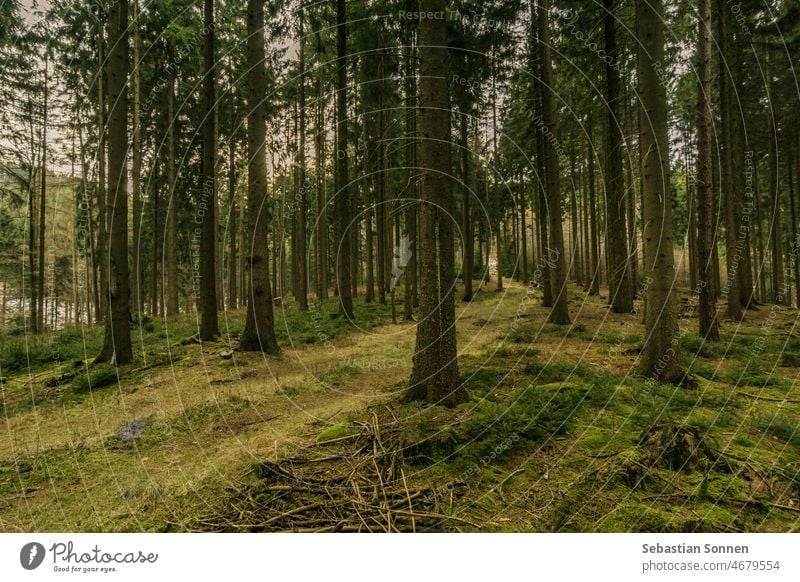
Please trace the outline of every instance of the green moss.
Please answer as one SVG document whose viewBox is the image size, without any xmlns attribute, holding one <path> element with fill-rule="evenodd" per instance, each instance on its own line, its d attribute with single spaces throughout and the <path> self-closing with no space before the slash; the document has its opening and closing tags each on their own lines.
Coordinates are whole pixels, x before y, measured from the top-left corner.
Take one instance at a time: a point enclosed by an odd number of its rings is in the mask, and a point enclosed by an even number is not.
<svg viewBox="0 0 800 582">
<path fill-rule="evenodd" d="M 356 434 L 357 430 L 352 425 L 346 424 L 338 424 L 327 428 L 317 435 L 316 440 L 319 442 L 324 442 Z"/>
<path fill-rule="evenodd" d="M 119 373 L 117 368 L 111 365 L 100 365 L 76 376 L 73 380 L 72 384 L 73 392 L 79 394 L 85 393 L 112 385 L 118 383 Z"/>
</svg>

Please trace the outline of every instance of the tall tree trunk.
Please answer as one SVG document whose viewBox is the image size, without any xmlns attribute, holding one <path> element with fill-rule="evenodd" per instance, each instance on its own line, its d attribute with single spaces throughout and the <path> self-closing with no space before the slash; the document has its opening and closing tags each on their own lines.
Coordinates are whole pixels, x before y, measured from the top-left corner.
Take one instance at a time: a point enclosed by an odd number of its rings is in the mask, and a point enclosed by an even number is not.
<svg viewBox="0 0 800 582">
<path fill-rule="evenodd" d="M 590 233 L 591 259 L 592 269 L 589 290 L 589 295 L 598 295 L 601 281 L 601 275 L 599 245 L 599 238 L 597 220 L 597 211 L 595 181 L 595 150 L 593 146 L 593 125 L 591 116 L 588 123 L 588 131 L 589 133 L 587 158 L 588 160 L 588 185 L 589 195 Z"/>
<path fill-rule="evenodd" d="M 159 266 L 163 259 L 159 251 L 163 248 L 160 235 L 159 223 L 160 201 L 161 197 L 159 191 L 158 183 L 159 177 L 159 158 L 156 156 L 153 163 L 153 175 L 151 181 L 151 197 L 153 201 L 153 213 L 152 217 L 153 231 L 152 277 L 151 282 L 151 306 L 150 311 L 152 316 L 157 316 L 159 312 L 159 297 L 158 293 L 159 285 Z M 171 123 L 167 117 L 166 124 Z"/>
<path fill-rule="evenodd" d="M 339 300 L 339 313 L 348 318 L 353 318 L 352 286 L 351 277 L 351 219 L 351 204 L 348 181 L 348 155 L 347 144 L 348 140 L 347 97 L 347 21 L 345 0 L 336 0 L 337 42 L 336 110 L 337 139 L 335 204 L 336 250 L 336 284 Z"/>
<path fill-rule="evenodd" d="M 107 107 L 105 72 L 106 68 L 104 30 L 103 24 L 98 23 L 98 58 L 99 66 L 97 80 L 97 118 L 98 136 L 97 155 L 98 159 L 97 168 L 97 209 L 98 213 L 97 244 L 97 259 L 99 266 L 99 285 L 97 292 L 99 302 L 97 314 L 97 322 L 107 321 L 109 317 L 109 266 L 108 253 L 109 249 L 108 226 L 108 220 L 106 206 L 106 186 L 107 182 L 106 169 L 106 105 Z"/>
<path fill-rule="evenodd" d="M 664 19 L 663 0 L 636 0 L 636 34 L 639 42 L 637 63 L 639 100 L 643 121 L 640 125 L 640 150 L 642 158 L 642 191 L 646 290 L 645 325 L 645 343 L 642 351 L 641 366 L 643 373 L 662 381 L 677 382 L 683 379 L 682 359 L 679 341 L 676 303 L 673 291 L 675 276 L 673 245 L 673 231 L 668 144 L 666 88 L 659 72 L 664 70 Z"/>
<path fill-rule="evenodd" d="M 451 141 L 449 118 L 449 95 L 447 83 L 447 46 L 446 22 L 442 19 L 421 19 L 419 23 L 419 94 L 420 162 L 422 177 L 420 216 L 420 246 L 419 253 L 421 266 L 419 319 L 410 385 L 405 398 L 452 406 L 467 400 L 467 394 L 458 374 L 454 298 L 454 249 L 452 215 L 454 204 L 451 179 Z M 444 13 L 446 0 L 431 0 L 425 6 L 435 13 Z"/>
<path fill-rule="evenodd" d="M 327 207 L 325 185 L 325 102 L 322 92 L 321 75 L 316 75 L 316 81 L 317 97 L 318 101 L 315 143 L 316 185 L 316 227 L 315 231 L 316 241 L 315 245 L 316 255 L 316 293 L 318 300 L 328 299 L 328 281 L 327 276 L 328 272 L 327 251 Z"/>
<path fill-rule="evenodd" d="M 232 130 L 236 126 L 234 117 L 234 103 L 231 97 L 230 110 L 230 126 L 232 132 L 228 140 L 228 175 L 229 209 L 230 216 L 228 242 L 228 270 L 227 274 L 228 284 L 227 306 L 231 311 L 238 308 L 238 258 L 237 254 L 238 248 L 238 213 L 236 156 L 236 140 Z M 232 97 L 232 88 L 230 93 Z"/>
<path fill-rule="evenodd" d="M 718 83 L 719 87 L 719 104 L 722 133 L 721 138 L 721 167 L 722 189 L 725 199 L 725 236 L 727 272 L 727 315 L 731 320 L 740 321 L 743 316 L 740 285 L 742 280 L 739 271 L 743 266 L 741 253 L 739 249 L 740 223 L 738 210 L 741 203 L 739 189 L 734 189 L 732 153 L 732 130 L 733 120 L 728 48 L 730 39 L 728 32 L 728 19 L 724 1 L 717 0 L 717 7 L 719 59 Z"/>
<path fill-rule="evenodd" d="M 133 94 L 132 113 L 133 133 L 131 177 L 132 182 L 133 226 L 133 245 L 132 262 L 133 266 L 132 293 L 132 310 L 136 321 L 140 321 L 143 314 L 142 275 L 141 246 L 142 214 L 141 179 L 142 156 L 141 107 L 141 77 L 140 73 L 141 45 L 139 0 L 133 0 L 132 6 L 133 58 Z"/>
<path fill-rule="evenodd" d="M 214 0 L 204 0 L 204 24 L 205 28 L 203 52 L 204 68 L 202 99 L 203 118 L 201 131 L 202 139 L 201 199 L 198 209 L 199 218 L 201 222 L 199 276 L 200 339 L 205 341 L 215 339 L 218 333 L 216 249 L 216 176 L 215 167 L 217 154 L 215 112 L 215 37 Z"/>
<path fill-rule="evenodd" d="M 108 131 L 109 159 L 108 169 L 109 173 L 108 206 L 111 214 L 109 226 L 110 246 L 110 269 L 109 292 L 110 316 L 107 321 L 103 347 L 95 362 L 107 362 L 113 358 L 118 365 L 131 362 L 133 357 L 130 330 L 130 301 L 128 255 L 128 201 L 127 178 L 128 124 L 128 100 L 127 79 L 129 67 L 128 58 L 128 0 L 118 0 L 110 5 L 108 20 L 108 45 L 110 49 L 108 69 L 108 97 L 110 105 Z"/>
<path fill-rule="evenodd" d="M 624 181 L 622 151 L 623 144 L 619 106 L 620 96 L 618 67 L 620 59 L 616 36 L 615 0 L 604 0 L 604 36 L 605 50 L 608 57 L 605 63 L 607 114 L 607 165 L 605 189 L 607 193 L 608 235 L 607 255 L 610 302 L 612 311 L 618 313 L 629 313 L 633 311 L 633 286 L 631 278 L 627 228 L 626 223 L 627 200 L 624 191 Z"/>
<path fill-rule="evenodd" d="M 687 240 L 689 260 L 689 276 L 690 288 L 694 291 L 697 287 L 699 275 L 697 253 L 697 204 L 694 185 L 690 177 L 692 172 L 690 152 L 691 147 L 688 143 L 688 130 L 684 136 L 687 141 L 687 147 L 684 155 L 685 175 L 685 182 L 687 205 Z"/>
<path fill-rule="evenodd" d="M 264 0 L 247 0 L 247 51 L 248 61 L 247 84 L 248 157 L 247 246 L 242 249 L 242 253 L 247 252 L 249 273 L 246 322 L 239 344 L 240 349 L 247 351 L 261 351 L 271 354 L 277 354 L 279 350 L 274 331 L 273 301 L 270 285 L 269 258 L 265 251 L 268 247 L 267 222 L 268 213 L 264 212 L 267 196 L 266 135 L 266 115 L 264 97 L 267 93 L 267 84 L 265 64 L 264 19 Z"/>
<path fill-rule="evenodd" d="M 583 286 L 581 257 L 579 239 L 579 224 L 578 211 L 577 190 L 579 179 L 577 173 L 576 158 L 574 146 L 570 148 L 570 187 L 569 191 L 570 205 L 570 264 L 572 275 L 578 286 Z"/>
<path fill-rule="evenodd" d="M 416 69 L 416 54 L 414 42 L 414 26 L 407 20 L 406 54 L 405 59 L 405 137 L 406 141 L 405 146 L 406 184 L 405 220 L 406 234 L 411 252 L 410 258 L 406 266 L 404 274 L 404 320 L 413 321 L 413 309 L 416 304 L 417 280 L 416 276 L 417 266 L 417 228 L 418 184 L 417 135 L 417 117 L 416 106 L 417 102 Z M 417 5 L 415 0 L 408 0 L 409 9 Z"/>
<path fill-rule="evenodd" d="M 531 0 L 529 4 L 531 16 L 530 49 L 531 68 L 534 80 L 532 87 L 533 130 L 535 135 L 536 159 L 536 179 L 534 199 L 536 206 L 536 217 L 538 226 L 539 242 L 539 255 L 538 270 L 540 274 L 540 283 L 543 291 L 542 306 L 547 307 L 553 307 L 553 296 L 550 278 L 551 252 L 550 252 L 547 213 L 546 186 L 547 179 L 546 175 L 545 152 L 543 122 L 544 118 L 543 109 L 542 69 L 539 34 L 538 29 L 538 11 L 542 9 Z"/>
<path fill-rule="evenodd" d="M 461 155 L 460 154 L 462 189 L 462 213 L 461 217 L 463 238 L 463 268 L 464 288 L 463 301 L 471 301 L 473 294 L 473 267 L 474 263 L 473 250 L 473 233 L 470 201 L 471 191 L 469 185 L 470 168 L 469 163 L 470 153 L 468 139 L 469 135 L 468 128 L 468 118 L 467 107 L 462 103 L 460 110 L 460 124 L 459 131 Z"/>
<path fill-rule="evenodd" d="M 768 57 L 769 53 L 765 54 L 765 70 L 767 99 L 768 103 L 767 115 L 768 163 L 769 173 L 768 184 L 770 196 L 772 203 L 772 216 L 768 223 L 770 227 L 770 246 L 772 262 L 772 271 L 771 275 L 772 287 L 772 301 L 777 304 L 783 304 L 789 295 L 786 291 L 783 261 L 784 246 L 782 239 L 782 227 L 780 191 L 779 185 L 777 144 L 778 136 L 776 129 L 771 74 Z"/>
<path fill-rule="evenodd" d="M 37 282 L 37 297 L 39 304 L 37 310 L 38 321 L 36 330 L 40 332 L 45 331 L 45 272 L 46 250 L 45 245 L 47 181 L 47 158 L 48 154 L 47 143 L 48 97 L 48 83 L 49 51 L 45 48 L 44 69 L 42 133 L 42 142 L 41 175 L 39 213 L 38 239 Z"/>
<path fill-rule="evenodd" d="M 521 174 L 517 182 L 520 184 L 519 207 L 519 216 L 521 243 L 521 257 L 522 261 L 521 270 L 521 278 L 523 283 L 527 284 L 529 279 L 528 266 L 528 250 L 527 227 L 527 203 L 524 184 Z M 472 247 L 473 243 L 471 226 L 468 235 L 468 243 L 470 247 L 470 259 L 472 262 Z"/>
<path fill-rule="evenodd" d="M 755 211 L 756 237 L 757 238 L 755 252 L 757 257 L 756 274 L 760 302 L 763 303 L 767 302 L 766 272 L 765 271 L 766 264 L 765 245 L 762 224 L 762 212 L 761 208 L 762 204 L 758 172 L 759 163 L 757 158 L 753 157 L 753 162 L 754 206 Z"/>
<path fill-rule="evenodd" d="M 29 317 L 28 322 L 32 333 L 39 333 L 38 299 L 37 294 L 38 293 L 36 259 L 37 238 L 36 233 L 37 228 L 36 205 L 36 188 L 34 184 L 34 168 L 32 164 L 28 168 L 27 178 L 28 198 L 28 259 L 30 296 Z M 31 137 L 31 145 L 34 149 L 33 137 Z"/>
<path fill-rule="evenodd" d="M 542 109 L 544 116 L 543 131 L 547 132 L 543 142 L 546 171 L 547 209 L 549 228 L 550 282 L 553 295 L 553 305 L 548 320 L 551 323 L 563 325 L 569 324 L 567 273 L 562 226 L 560 169 L 559 164 L 557 115 L 554 92 L 549 29 L 549 20 L 550 0 L 542 0 L 538 12 L 538 25 L 541 72 Z"/>
<path fill-rule="evenodd" d="M 711 49 L 711 0 L 699 0 L 698 15 L 697 65 L 698 69 L 697 99 L 698 167 L 697 177 L 698 189 L 698 254 L 701 277 L 699 299 L 699 335 L 709 341 L 719 341 L 719 324 L 717 316 L 717 288 L 715 279 L 713 251 L 714 247 L 712 162 Z"/>
<path fill-rule="evenodd" d="M 503 241 L 502 234 L 503 212 L 500 188 L 496 176 L 492 177 L 492 205 L 495 235 L 497 279 L 496 291 L 503 291 Z M 498 155 L 497 136 L 498 131 L 497 114 L 497 85 L 496 58 L 493 53 L 490 57 L 491 61 L 492 87 L 492 139 L 493 143 L 492 154 L 495 159 Z M 487 170 L 487 185 L 488 183 L 488 168 Z"/>
<path fill-rule="evenodd" d="M 800 146 L 800 131 L 795 126 L 794 140 L 793 147 L 787 161 L 787 173 L 789 192 L 791 219 L 791 227 L 790 262 L 793 268 L 793 273 L 795 289 L 797 301 L 797 308 L 800 309 L 800 263 L 798 260 L 798 246 L 800 242 L 798 238 L 797 217 L 798 218 L 793 166 L 796 161 L 800 160 L 798 153 Z"/>
<path fill-rule="evenodd" d="M 733 173 L 733 187 L 736 191 L 735 221 L 740 227 L 740 244 L 737 243 L 740 262 L 738 272 L 739 280 L 740 302 L 744 309 L 754 308 L 754 296 L 753 268 L 751 255 L 752 201 L 752 186 L 748 187 L 746 174 L 752 170 L 752 156 L 748 157 L 745 152 L 745 141 L 750 132 L 745 132 L 743 116 L 733 114 L 733 102 L 732 95 L 736 92 L 743 94 L 740 81 L 742 65 L 742 48 L 740 42 L 736 42 L 735 38 L 726 44 L 731 76 L 731 95 L 729 102 L 731 140 L 731 149 Z M 728 38 L 732 37 L 729 31 Z M 747 209 L 745 214 L 745 204 Z"/>
<path fill-rule="evenodd" d="M 171 316 L 177 315 L 179 310 L 178 289 L 179 289 L 177 252 L 178 248 L 177 216 L 178 198 L 176 184 L 177 180 L 175 162 L 176 135 L 175 96 L 175 77 L 171 76 L 166 89 L 167 111 L 167 183 L 168 201 L 167 199 L 165 238 L 164 245 L 165 255 L 166 315 Z M 168 56 L 173 59 L 174 51 L 174 41 L 170 38 L 168 42 Z"/>
<path fill-rule="evenodd" d="M 300 310 L 308 310 L 308 269 L 307 265 L 306 204 L 308 185 L 306 170 L 306 129 L 305 68 L 305 47 L 304 14 L 301 3 L 301 8 L 298 14 L 299 28 L 299 64 L 300 68 L 298 80 L 299 86 L 299 144 L 298 175 L 299 187 L 295 217 L 297 224 L 297 255 L 295 263 L 298 274 L 298 286 L 294 292 Z"/>
</svg>

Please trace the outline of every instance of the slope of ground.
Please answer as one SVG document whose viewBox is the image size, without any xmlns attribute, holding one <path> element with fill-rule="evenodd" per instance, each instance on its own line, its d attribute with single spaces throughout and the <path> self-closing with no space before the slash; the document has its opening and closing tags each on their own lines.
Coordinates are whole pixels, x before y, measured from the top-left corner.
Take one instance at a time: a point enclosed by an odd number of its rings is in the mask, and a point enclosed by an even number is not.
<svg viewBox="0 0 800 582">
<path fill-rule="evenodd" d="M 472 303 L 458 305 L 459 366 L 472 398 L 454 410 L 398 404 L 409 374 L 415 327 L 411 322 L 392 323 L 388 307 L 358 302 L 356 322 L 332 318 L 333 303 L 315 304 L 307 314 L 290 307 L 280 310 L 277 323 L 283 354 L 278 357 L 229 352 L 243 323 L 241 312 L 227 313 L 224 336 L 217 342 L 197 344 L 192 316 L 146 322 L 137 329 L 139 356 L 133 366 L 85 368 L 85 362 L 98 347 L 101 329 L 70 329 L 45 338 L 3 337 L 0 352 L 5 427 L 0 438 L 0 531 L 369 530 L 608 531 L 788 531 L 800 524 L 800 390 L 797 383 L 800 348 L 795 311 L 770 305 L 749 313 L 745 323 L 723 322 L 723 340 L 714 346 L 699 339 L 687 300 L 681 325 L 686 365 L 697 380 L 695 389 L 658 385 L 636 375 L 636 358 L 643 339 L 640 316 L 609 314 L 602 298 L 575 293 L 570 304 L 575 324 L 564 328 L 548 325 L 536 291 L 512 283 L 504 293 L 480 292 Z"/>
</svg>

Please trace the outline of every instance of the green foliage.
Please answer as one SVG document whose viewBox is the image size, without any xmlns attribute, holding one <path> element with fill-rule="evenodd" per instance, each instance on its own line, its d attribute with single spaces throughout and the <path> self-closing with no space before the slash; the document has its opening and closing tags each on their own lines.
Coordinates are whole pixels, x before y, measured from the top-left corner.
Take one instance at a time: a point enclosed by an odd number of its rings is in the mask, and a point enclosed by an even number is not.
<svg viewBox="0 0 800 582">
<path fill-rule="evenodd" d="M 729 383 L 738 386 L 756 386 L 760 387 L 771 386 L 780 386 L 785 384 L 785 381 L 779 376 L 774 368 L 774 362 L 766 361 L 764 359 L 755 358 L 741 362 L 737 362 L 728 367 L 723 374 L 723 378 Z"/>
<path fill-rule="evenodd" d="M 474 411 L 459 430 L 461 442 L 465 443 L 457 455 L 463 459 L 475 462 L 482 462 L 488 458 L 499 460 L 506 457 L 518 448 L 545 441 L 569 431 L 573 424 L 573 417 L 587 396 L 587 390 L 573 387 L 546 389 L 536 386 L 527 386 L 509 402 L 489 402 L 484 400 L 476 403 Z"/>
<path fill-rule="evenodd" d="M 79 394 L 97 390 L 104 387 L 116 384 L 118 380 L 118 371 L 116 367 L 109 365 L 100 365 L 82 374 L 75 377 L 72 384 L 74 392 Z"/>
<path fill-rule="evenodd" d="M 783 443 L 792 445 L 796 447 L 800 447 L 800 426 L 795 418 L 793 419 L 784 414 L 778 413 L 773 414 L 762 414 L 758 415 L 753 418 L 753 425 L 759 430 L 775 437 Z"/>
</svg>

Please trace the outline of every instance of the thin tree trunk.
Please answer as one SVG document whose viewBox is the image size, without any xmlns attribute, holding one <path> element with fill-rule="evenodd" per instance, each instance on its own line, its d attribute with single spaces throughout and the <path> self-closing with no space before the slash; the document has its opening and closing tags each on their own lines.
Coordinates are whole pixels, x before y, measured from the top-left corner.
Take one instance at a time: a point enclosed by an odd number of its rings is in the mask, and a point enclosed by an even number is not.
<svg viewBox="0 0 800 582">
<path fill-rule="evenodd" d="M 327 231 L 327 207 L 325 185 L 325 107 L 320 74 L 316 76 L 316 90 L 318 102 L 315 143 L 316 183 L 316 227 L 315 231 L 316 241 L 315 247 L 316 251 L 316 280 L 317 284 L 316 293 L 319 300 L 327 299 L 328 293 Z"/>
<path fill-rule="evenodd" d="M 601 275 L 599 237 L 597 219 L 597 211 L 595 181 L 595 150 L 593 146 L 593 125 L 590 118 L 588 125 L 589 138 L 588 141 L 588 156 L 589 208 L 591 231 L 590 237 L 591 243 L 592 270 L 589 291 L 589 295 L 598 295 L 601 282 Z"/>
<path fill-rule="evenodd" d="M 140 73 L 141 45 L 139 0 L 133 0 L 132 6 L 133 58 L 133 104 L 132 121 L 133 125 L 132 164 L 131 172 L 132 186 L 133 222 L 133 247 L 132 260 L 133 268 L 132 291 L 132 311 L 136 321 L 140 321 L 143 314 L 141 247 L 142 214 L 141 179 L 142 157 L 141 106 L 141 77 Z"/>
<path fill-rule="evenodd" d="M 229 226 L 228 244 L 229 248 L 228 255 L 228 270 L 227 274 L 228 284 L 227 306 L 231 311 L 238 308 L 238 258 L 237 254 L 238 248 L 238 212 L 239 214 L 237 191 L 236 150 L 235 134 L 231 133 L 228 143 L 228 181 L 230 221 Z M 230 108 L 230 126 L 232 131 L 235 126 L 233 98 L 231 99 Z"/>
<path fill-rule="evenodd" d="M 178 247 L 177 217 L 178 197 L 176 186 L 175 150 L 176 146 L 176 126 L 177 120 L 175 114 L 175 78 L 171 77 L 166 89 L 167 113 L 167 187 L 168 196 L 166 218 L 166 228 L 164 244 L 165 255 L 166 315 L 171 316 L 177 315 L 179 310 L 178 290 L 179 286 L 178 275 L 178 261 L 177 257 Z M 168 54 L 171 59 L 174 54 L 174 42 L 171 38 L 168 42 Z M 156 297 L 157 288 L 154 284 L 154 302 Z M 161 236 L 157 236 L 155 240 L 160 240 Z M 158 197 L 158 189 L 156 188 L 155 193 Z M 157 269 L 155 263 L 153 269 Z"/>
<path fill-rule="evenodd" d="M 109 248 L 107 214 L 106 205 L 106 115 L 105 58 L 104 26 L 98 23 L 98 57 L 99 67 L 97 79 L 97 115 L 98 137 L 97 155 L 98 159 L 97 168 L 97 209 L 98 213 L 97 260 L 99 267 L 99 285 L 97 292 L 99 302 L 97 316 L 98 323 L 109 319 L 109 267 L 108 252 Z"/>
<path fill-rule="evenodd" d="M 738 247 L 740 232 L 740 226 L 738 209 L 740 205 L 740 190 L 734 189 L 732 153 L 732 124 L 731 88 L 728 49 L 730 38 L 724 2 L 717 0 L 717 8 L 719 59 L 719 71 L 718 75 L 720 116 L 722 129 L 721 142 L 721 167 L 722 189 L 725 201 L 725 236 L 727 272 L 726 282 L 727 292 L 727 316 L 734 321 L 740 321 L 743 316 L 740 285 L 741 281 L 739 270 L 743 267 L 741 253 Z"/>
<path fill-rule="evenodd" d="M 627 198 L 624 192 L 624 181 L 622 153 L 623 139 L 620 123 L 620 115 L 619 102 L 620 98 L 618 65 L 620 57 L 616 37 L 615 0 L 604 0 L 604 34 L 605 50 L 608 57 L 605 67 L 606 85 L 606 98 L 608 110 L 607 121 L 607 134 L 608 138 L 606 182 L 608 220 L 607 224 L 608 242 L 606 251 L 608 255 L 608 273 L 610 301 L 612 311 L 618 313 L 629 313 L 633 311 L 633 301 L 634 295 L 631 275 L 626 223 Z"/>
<path fill-rule="evenodd" d="M 405 163 L 407 171 L 406 180 L 406 205 L 405 218 L 406 234 L 411 252 L 410 259 L 406 266 L 404 274 L 404 320 L 413 321 L 413 309 L 416 304 L 417 236 L 416 226 L 417 218 L 418 184 L 417 174 L 418 170 L 416 126 L 417 119 L 416 104 L 417 99 L 415 50 L 413 25 L 407 20 L 407 27 L 405 69 L 405 102 L 406 107 L 405 116 Z M 409 0 L 409 8 L 413 8 L 416 4 L 414 0 Z"/>
<path fill-rule="evenodd" d="M 37 315 L 38 319 L 36 329 L 39 333 L 45 331 L 46 320 L 45 315 L 45 271 L 46 251 L 45 242 L 46 220 L 47 174 L 47 158 L 48 154 L 47 143 L 48 97 L 48 80 L 49 52 L 45 48 L 44 68 L 42 134 L 42 150 L 40 183 L 39 224 L 37 231 L 38 235 L 37 288 L 37 296 L 38 302 Z"/>
<path fill-rule="evenodd" d="M 699 0 L 698 17 L 697 65 L 698 69 L 697 99 L 698 165 L 698 254 L 701 277 L 699 283 L 699 332 L 701 337 L 710 341 L 719 341 L 719 325 L 716 306 L 717 298 L 713 251 L 714 247 L 713 210 L 712 158 L 711 87 L 711 0 Z"/>
<path fill-rule="evenodd" d="M 783 264 L 784 245 L 782 239 L 782 225 L 777 153 L 777 142 L 778 136 L 775 125 L 775 113 L 768 55 L 770 53 L 765 53 L 766 87 L 768 104 L 767 115 L 768 162 L 769 174 L 768 184 L 772 206 L 772 215 L 770 223 L 770 246 L 772 261 L 772 271 L 771 275 L 772 287 L 772 301 L 777 304 L 784 304 L 786 299 L 790 295 L 786 292 L 785 283 L 785 276 Z"/>
<path fill-rule="evenodd" d="M 298 273 L 298 286 L 294 292 L 300 310 L 308 310 L 308 278 L 306 234 L 306 195 L 308 188 L 306 169 L 306 134 L 305 63 L 305 47 L 304 14 L 301 3 L 301 8 L 298 14 L 299 28 L 299 62 L 300 68 L 298 81 L 299 85 L 299 147 L 298 174 L 299 188 L 295 218 L 297 222 L 297 257 L 294 263 Z"/>
<path fill-rule="evenodd" d="M 215 37 L 214 0 L 204 0 L 204 24 L 205 28 L 203 52 L 204 70 L 202 97 L 203 120 L 201 128 L 202 142 L 201 195 L 197 218 L 201 221 L 199 275 L 200 339 L 204 341 L 213 340 L 219 334 L 218 327 L 217 301 L 216 236 L 216 176 L 215 167 L 217 154 L 215 112 Z"/>
<path fill-rule="evenodd" d="M 353 310 L 351 272 L 351 237 L 349 232 L 351 213 L 351 202 L 349 192 L 347 137 L 347 20 L 345 0 L 336 0 L 337 38 L 336 114 L 337 136 L 335 211 L 336 217 L 336 253 L 337 261 L 335 281 L 338 292 L 340 315 L 351 319 L 354 315 Z"/>
<path fill-rule="evenodd" d="M 473 234 L 470 201 L 471 192 L 469 185 L 470 166 L 469 161 L 470 153 L 468 139 L 468 117 L 466 106 L 462 103 L 460 110 L 460 138 L 461 154 L 460 158 L 461 164 L 462 196 L 462 208 L 463 258 L 463 268 L 464 288 L 463 301 L 471 302 L 473 294 L 473 267 L 474 263 L 473 250 Z"/>
</svg>

